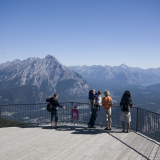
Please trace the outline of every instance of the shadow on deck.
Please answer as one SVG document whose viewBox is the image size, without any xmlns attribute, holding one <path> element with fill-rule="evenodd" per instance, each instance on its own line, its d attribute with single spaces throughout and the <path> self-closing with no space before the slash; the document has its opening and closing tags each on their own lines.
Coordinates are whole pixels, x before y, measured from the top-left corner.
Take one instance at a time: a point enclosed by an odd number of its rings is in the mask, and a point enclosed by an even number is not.
<svg viewBox="0 0 160 160">
<path fill-rule="evenodd" d="M 13 159 L 38 159 L 36 160 L 42 159 L 46 160 L 48 159 L 69 160 L 74 159 L 78 160 L 82 159 L 91 160 L 91 159 L 120 160 L 150 159 L 160 160 L 160 146 L 159 142 L 148 137 L 142 134 L 134 132 L 132 129 L 130 133 L 122 133 L 121 131 L 122 129 L 113 128 L 112 131 L 105 131 L 99 127 L 92 129 L 87 128 L 87 126 L 83 125 L 79 125 L 76 130 L 73 130 L 72 124 L 61 124 L 59 129 L 55 129 L 49 126 L 25 127 L 19 127 L 1 128 L 0 131 L 0 159 Z"/>
</svg>

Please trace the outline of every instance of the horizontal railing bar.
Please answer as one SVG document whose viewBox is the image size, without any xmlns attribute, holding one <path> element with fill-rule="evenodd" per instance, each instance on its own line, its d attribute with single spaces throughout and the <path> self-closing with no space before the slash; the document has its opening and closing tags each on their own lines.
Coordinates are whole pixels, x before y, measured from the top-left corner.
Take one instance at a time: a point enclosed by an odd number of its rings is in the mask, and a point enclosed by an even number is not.
<svg viewBox="0 0 160 160">
<path fill-rule="evenodd" d="M 156 114 L 160 115 L 159 113 L 154 112 L 147 110 L 137 107 L 132 107 L 135 108 L 145 111 Z"/>
<path fill-rule="evenodd" d="M 37 103 L 33 104 L 8 104 L 2 105 L 4 104 L 0 105 L 1 106 L 7 106 L 20 105 L 27 105 L 25 106 L 31 105 L 35 105 L 48 104 L 46 103 Z M 85 104 L 88 105 L 91 103 L 87 103 L 75 102 L 58 102 L 61 103 L 68 103 L 66 104 L 71 103 Z M 152 113 L 154 113 L 160 115 L 159 113 L 154 112 L 147 110 L 137 107 L 132 107 L 135 108 L 146 111 Z M 114 106 L 116 105 L 111 106 L 114 107 L 121 107 L 118 105 Z M 132 109 L 132 108 L 131 107 L 131 109 Z"/>
<path fill-rule="evenodd" d="M 46 103 L 42 103 L 28 104 L 4 104 L 0 105 L 1 106 L 7 106 L 20 105 L 32 105 L 45 104 L 49 104 L 45 102 Z M 85 104 L 90 104 L 88 103 L 75 102 L 58 102 L 61 103 L 72 103 Z"/>
</svg>

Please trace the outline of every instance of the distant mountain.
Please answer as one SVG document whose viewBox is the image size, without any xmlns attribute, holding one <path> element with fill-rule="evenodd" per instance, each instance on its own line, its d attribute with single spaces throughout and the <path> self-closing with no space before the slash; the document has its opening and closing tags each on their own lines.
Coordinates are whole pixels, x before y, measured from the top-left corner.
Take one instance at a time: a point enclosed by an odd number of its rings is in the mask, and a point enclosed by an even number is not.
<svg viewBox="0 0 160 160">
<path fill-rule="evenodd" d="M 155 91 L 153 92 L 157 91 L 155 92 L 159 91 L 159 93 L 157 95 L 160 99 L 160 83 L 157 84 L 154 84 L 146 87 L 146 89 L 149 89 Z"/>
<path fill-rule="evenodd" d="M 149 69 L 145 69 L 129 67 L 124 64 L 123 64 L 119 66 L 110 67 L 112 66 L 95 66 L 97 65 L 89 66 L 69 66 L 70 69 L 82 75 L 83 78 L 87 80 L 89 79 L 92 80 L 98 80 L 111 82 L 119 84 L 134 84 L 143 83 L 156 82 L 160 82 L 160 68 L 155 69 L 151 68 Z"/>
<path fill-rule="evenodd" d="M 40 92 L 37 86 L 29 85 L 25 85 L 27 86 L 23 86 L 14 88 L 2 89 L 0 89 L 0 104 L 27 104 L 25 103 L 32 104 L 42 102 L 44 102 L 46 97 L 42 92 Z"/>
<path fill-rule="evenodd" d="M 52 95 L 57 92 L 60 94 L 78 96 L 78 97 L 87 95 L 88 89 L 89 87 L 87 82 L 83 79 L 81 75 L 75 72 L 64 66 L 59 62 L 58 62 L 56 58 L 50 55 L 47 55 L 46 57 L 42 59 L 38 58 L 29 58 L 23 61 L 17 60 L 12 62 L 8 62 L 0 65 L 0 88 L 4 89 L 18 87 L 22 86 L 29 85 L 37 86 L 40 92 L 47 95 Z"/>
</svg>

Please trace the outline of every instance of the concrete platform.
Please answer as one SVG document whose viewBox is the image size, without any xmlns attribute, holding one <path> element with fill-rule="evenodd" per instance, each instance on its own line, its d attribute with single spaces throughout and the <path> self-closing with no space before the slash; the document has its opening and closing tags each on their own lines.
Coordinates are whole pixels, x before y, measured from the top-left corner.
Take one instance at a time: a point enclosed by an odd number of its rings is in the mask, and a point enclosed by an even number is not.
<svg viewBox="0 0 160 160">
<path fill-rule="evenodd" d="M 142 160 L 146 159 L 155 160 L 160 160 L 160 146 L 159 142 L 147 137 L 142 134 L 132 131 L 129 133 L 122 133 L 120 129 L 112 128 L 112 131 L 104 131 L 103 128 L 88 129 L 86 125 L 81 125 L 75 130 L 72 129 L 72 124 L 61 124 L 59 129 L 54 129 L 49 126 L 27 127 L 22 128 L 16 127 L 0 128 L 0 160 L 54 160 L 52 159 L 61 160 L 110 160 Z"/>
</svg>

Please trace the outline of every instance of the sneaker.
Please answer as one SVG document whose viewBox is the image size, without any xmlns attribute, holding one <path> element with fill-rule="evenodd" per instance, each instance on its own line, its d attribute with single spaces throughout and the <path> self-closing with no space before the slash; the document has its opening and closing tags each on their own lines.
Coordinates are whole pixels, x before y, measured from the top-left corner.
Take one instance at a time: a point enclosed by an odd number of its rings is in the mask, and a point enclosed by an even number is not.
<svg viewBox="0 0 160 160">
<path fill-rule="evenodd" d="M 129 131 L 126 131 L 126 133 L 129 133 Z"/>
<path fill-rule="evenodd" d="M 122 132 L 125 132 L 125 130 L 122 130 Z"/>
<path fill-rule="evenodd" d="M 106 130 L 110 130 L 107 128 L 103 129 Z"/>
</svg>

